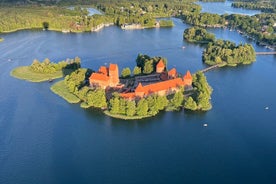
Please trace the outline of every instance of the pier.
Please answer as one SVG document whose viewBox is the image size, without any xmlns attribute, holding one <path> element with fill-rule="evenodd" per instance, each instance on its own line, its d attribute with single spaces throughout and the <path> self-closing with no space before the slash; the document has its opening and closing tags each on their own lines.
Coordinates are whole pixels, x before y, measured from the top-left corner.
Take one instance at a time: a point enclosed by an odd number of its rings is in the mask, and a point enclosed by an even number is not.
<svg viewBox="0 0 276 184">
<path fill-rule="evenodd" d="M 256 55 L 276 55 L 276 52 L 256 52 Z"/>
</svg>

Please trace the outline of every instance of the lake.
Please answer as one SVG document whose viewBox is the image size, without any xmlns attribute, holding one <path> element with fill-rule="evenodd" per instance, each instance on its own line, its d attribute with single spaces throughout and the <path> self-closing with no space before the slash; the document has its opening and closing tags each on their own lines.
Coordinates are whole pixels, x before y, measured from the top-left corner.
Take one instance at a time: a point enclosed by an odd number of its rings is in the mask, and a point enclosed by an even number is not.
<svg viewBox="0 0 276 184">
<path fill-rule="evenodd" d="M 227 0 L 224 2 L 200 2 L 200 1 L 196 3 L 202 7 L 202 12 L 216 13 L 221 15 L 224 14 L 235 14 L 252 15 L 259 14 L 262 12 L 258 10 L 251 10 L 239 8 L 235 8 L 231 6 L 232 2 L 233 1 L 227 1 Z"/>
<path fill-rule="evenodd" d="M 251 65 L 229 68 L 216 69 L 206 73 L 207 80 L 214 90 L 212 96 L 213 109 L 205 113 L 171 112 L 163 112 L 154 117 L 142 120 L 130 121 L 119 120 L 105 116 L 101 111 L 93 109 L 86 110 L 79 107 L 79 104 L 69 104 L 49 90 L 52 83 L 32 83 L 12 78 L 9 74 L 12 69 L 19 66 L 31 64 L 34 58 L 41 60 L 48 58 L 53 61 L 57 61 L 78 56 L 82 59 L 82 66 L 97 70 L 101 66 L 111 62 L 119 64 L 120 69 L 129 66 L 134 67 L 138 52 L 152 56 L 163 56 L 167 58 L 169 68 L 176 67 L 180 73 L 184 73 L 188 70 L 194 72 L 206 67 L 201 60 L 202 46 L 186 43 L 182 38 L 183 30 L 189 26 L 178 19 L 173 19 L 176 27 L 160 29 L 130 30 L 122 30 L 115 26 L 108 27 L 96 33 L 68 34 L 46 31 L 23 31 L 7 34 L 0 34 L 5 39 L 0 46 L 0 184 L 30 184 L 91 183 L 95 184 L 110 183 L 114 184 L 133 183 L 220 183 L 232 184 L 257 183 L 273 184 L 276 179 L 276 81 L 276 57 L 272 55 L 264 56 L 257 56 L 257 61 Z M 256 51 L 270 51 L 233 31 L 218 29 L 208 29 L 219 38 L 230 40 L 238 43 L 252 43 Z M 202 126 L 207 123 L 207 127 Z"/>
</svg>

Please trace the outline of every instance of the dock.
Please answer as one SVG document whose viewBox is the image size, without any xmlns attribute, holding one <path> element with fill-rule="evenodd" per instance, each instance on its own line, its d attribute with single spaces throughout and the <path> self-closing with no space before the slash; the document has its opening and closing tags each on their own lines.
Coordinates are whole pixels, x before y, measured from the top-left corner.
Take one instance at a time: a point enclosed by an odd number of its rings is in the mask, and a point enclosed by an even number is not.
<svg viewBox="0 0 276 184">
<path fill-rule="evenodd" d="M 256 55 L 276 55 L 276 52 L 256 52 Z"/>
</svg>

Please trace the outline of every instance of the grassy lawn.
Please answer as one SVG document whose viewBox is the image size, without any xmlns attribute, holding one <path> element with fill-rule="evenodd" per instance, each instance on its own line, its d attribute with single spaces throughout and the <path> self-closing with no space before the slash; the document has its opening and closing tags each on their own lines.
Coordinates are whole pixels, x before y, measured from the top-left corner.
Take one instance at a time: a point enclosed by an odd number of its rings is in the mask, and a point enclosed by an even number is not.
<svg viewBox="0 0 276 184">
<path fill-rule="evenodd" d="M 22 67 L 18 67 L 11 71 L 10 75 L 16 78 L 26 80 L 32 82 L 39 82 L 48 81 L 50 79 L 55 79 L 63 77 L 63 73 L 62 71 L 58 71 L 54 73 L 50 74 L 39 73 L 35 72 L 32 71 L 29 66 L 20 66 Z"/>
<path fill-rule="evenodd" d="M 67 101 L 67 102 L 72 103 L 76 103 L 80 102 L 80 99 L 76 96 L 68 91 L 67 87 L 65 85 L 64 80 L 57 82 L 53 85 L 51 87 L 51 91 L 53 91 L 53 92 L 61 97 Z"/>
</svg>

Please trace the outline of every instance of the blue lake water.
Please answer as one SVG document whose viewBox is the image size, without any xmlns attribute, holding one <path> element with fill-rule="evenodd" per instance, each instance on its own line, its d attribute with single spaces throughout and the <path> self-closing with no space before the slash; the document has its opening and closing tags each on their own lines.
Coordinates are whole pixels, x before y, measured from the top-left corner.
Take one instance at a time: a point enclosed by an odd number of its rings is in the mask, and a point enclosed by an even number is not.
<svg viewBox="0 0 276 184">
<path fill-rule="evenodd" d="M 202 8 L 202 12 L 216 13 L 221 15 L 222 14 L 237 14 L 252 15 L 259 14 L 262 12 L 258 10 L 252 10 L 237 8 L 231 7 L 232 1 L 226 1 L 224 2 L 197 2 L 196 4 L 200 5 Z"/>
<path fill-rule="evenodd" d="M 164 112 L 154 117 L 142 120 L 132 121 L 117 120 L 103 115 L 101 111 L 92 109 L 88 110 L 80 108 L 78 104 L 73 105 L 68 103 L 50 91 L 51 83 L 32 83 L 12 78 L 9 74 L 12 69 L 19 66 L 31 64 L 34 58 L 41 60 L 47 57 L 51 60 L 57 61 L 78 56 L 82 58 L 82 66 L 96 69 L 100 66 L 110 62 L 117 63 L 121 69 L 127 66 L 134 67 L 137 54 L 141 53 L 153 56 L 163 56 L 168 58 L 168 68 L 175 67 L 182 73 L 189 69 L 193 72 L 206 67 L 201 61 L 202 46 L 189 44 L 182 40 L 183 30 L 189 26 L 174 18 L 175 27 L 166 29 L 152 29 L 123 31 L 117 27 L 108 27 L 97 33 L 69 34 L 44 31 L 23 31 L 7 34 L 0 34 L 6 40 L 0 44 L 0 184 L 30 184 L 91 183 L 95 184 L 110 183 L 182 183 L 224 183 L 228 184 L 261 183 L 271 184 L 276 182 L 276 96 L 276 57 L 272 55 L 266 56 L 258 56 L 256 62 L 251 65 L 232 68 L 217 69 L 206 73 L 207 79 L 213 88 L 212 102 L 213 106 L 212 110 L 206 113 Z M 256 51 L 270 51 L 241 36 L 238 32 L 221 29 L 208 29 L 219 38 L 226 39 L 239 43 L 252 43 Z M 203 127 L 204 123 L 208 123 L 208 127 Z"/>
</svg>

